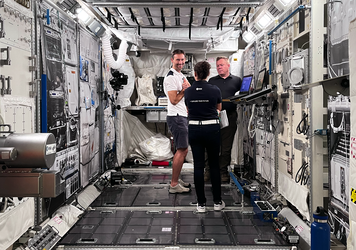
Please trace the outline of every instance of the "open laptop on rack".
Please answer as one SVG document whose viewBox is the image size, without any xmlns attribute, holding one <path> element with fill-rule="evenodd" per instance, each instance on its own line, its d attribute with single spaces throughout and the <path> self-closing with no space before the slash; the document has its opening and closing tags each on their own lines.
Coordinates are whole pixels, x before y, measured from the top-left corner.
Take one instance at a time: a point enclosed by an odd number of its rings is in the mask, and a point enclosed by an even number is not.
<svg viewBox="0 0 356 250">
<path fill-rule="evenodd" d="M 261 70 L 260 69 L 258 76 L 255 87 L 254 92 L 255 93 L 256 93 L 262 90 L 265 82 L 266 68 L 265 68 Z"/>
<path fill-rule="evenodd" d="M 272 90 L 270 87 L 263 89 L 264 86 L 268 86 L 266 76 L 267 71 L 265 67 L 264 69 L 260 70 L 258 76 L 255 86 L 254 93 L 249 95 L 244 98 L 243 99 L 248 102 L 252 100 L 263 96 L 271 92 Z"/>
<path fill-rule="evenodd" d="M 242 82 L 240 90 L 238 95 L 233 96 L 229 97 L 230 101 L 241 99 L 243 97 L 247 96 L 249 93 L 250 87 L 253 77 L 253 75 L 246 75 L 248 76 L 244 76 Z"/>
</svg>

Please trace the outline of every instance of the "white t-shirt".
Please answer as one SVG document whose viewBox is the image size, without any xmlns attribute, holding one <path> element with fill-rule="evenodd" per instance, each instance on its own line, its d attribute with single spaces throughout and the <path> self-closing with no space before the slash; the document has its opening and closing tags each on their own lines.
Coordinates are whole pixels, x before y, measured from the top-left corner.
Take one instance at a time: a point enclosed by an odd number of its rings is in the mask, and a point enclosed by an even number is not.
<svg viewBox="0 0 356 250">
<path fill-rule="evenodd" d="M 164 92 L 168 98 L 168 102 L 167 113 L 168 116 L 177 116 L 177 115 L 186 117 L 188 116 L 187 111 L 185 104 L 184 97 L 175 105 L 173 105 L 169 99 L 168 92 L 171 91 L 177 91 L 177 93 L 181 91 L 182 89 L 183 79 L 186 77 L 180 72 L 178 72 L 174 69 L 172 67 L 164 79 Z"/>
</svg>

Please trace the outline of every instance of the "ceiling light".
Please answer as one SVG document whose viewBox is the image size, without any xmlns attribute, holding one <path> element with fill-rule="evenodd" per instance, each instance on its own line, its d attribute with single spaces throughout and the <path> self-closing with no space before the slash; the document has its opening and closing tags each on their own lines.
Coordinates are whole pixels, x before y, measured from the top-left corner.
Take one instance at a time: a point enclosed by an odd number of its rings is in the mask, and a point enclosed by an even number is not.
<svg viewBox="0 0 356 250">
<path fill-rule="evenodd" d="M 242 36 L 244 41 L 247 43 L 248 43 L 254 39 L 254 35 L 250 32 L 246 31 L 247 32 L 244 32 Z"/>
<path fill-rule="evenodd" d="M 236 39 L 240 37 L 240 35 L 241 31 L 239 30 L 234 30 L 231 34 L 230 38 L 235 38 Z"/>
<path fill-rule="evenodd" d="M 266 27 L 272 22 L 272 18 L 268 15 L 265 13 L 258 21 L 257 23 L 262 29 Z"/>
<path fill-rule="evenodd" d="M 90 19 L 90 16 L 82 9 L 78 9 L 77 14 L 78 12 L 78 18 L 83 22 L 86 24 Z"/>
<path fill-rule="evenodd" d="M 75 13 L 78 14 L 82 11 L 84 10 L 80 7 L 79 7 L 75 9 Z"/>
<path fill-rule="evenodd" d="M 296 0 L 278 0 L 285 6 L 286 6 L 295 1 Z"/>
</svg>

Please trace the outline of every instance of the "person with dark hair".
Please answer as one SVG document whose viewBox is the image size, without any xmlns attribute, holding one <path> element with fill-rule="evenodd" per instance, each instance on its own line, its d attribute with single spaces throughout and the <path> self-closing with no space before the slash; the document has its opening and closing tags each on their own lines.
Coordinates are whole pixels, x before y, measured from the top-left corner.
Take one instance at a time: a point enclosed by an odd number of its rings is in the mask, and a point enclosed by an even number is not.
<svg viewBox="0 0 356 250">
<path fill-rule="evenodd" d="M 163 85 L 165 94 L 168 98 L 167 115 L 167 124 L 169 129 L 172 134 L 176 151 L 173 158 L 171 184 L 170 182 L 169 193 L 185 193 L 190 192 L 190 184 L 183 181 L 179 177 L 184 161 L 188 151 L 188 126 L 187 111 L 184 102 L 184 93 L 186 89 L 190 87 L 190 85 L 188 81 L 181 71 L 185 63 L 185 54 L 183 50 L 176 49 L 172 53 L 171 61 L 172 63 L 172 67 L 164 79 Z"/>
<path fill-rule="evenodd" d="M 221 199 L 221 184 L 219 164 L 220 136 L 219 112 L 222 105 L 221 93 L 218 87 L 208 84 L 207 79 L 210 73 L 210 65 L 207 61 L 197 62 L 194 68 L 195 81 L 191 87 L 185 90 L 185 101 L 188 111 L 189 128 L 188 133 L 189 141 L 192 151 L 194 163 L 194 181 L 197 199 L 197 212 L 202 213 L 206 211 L 206 201 L 204 184 L 205 150 L 207 153 L 210 170 L 214 205 L 214 211 L 220 211 L 225 207 L 225 203 Z"/>
<path fill-rule="evenodd" d="M 221 178 L 222 182 L 226 182 L 230 180 L 227 167 L 231 164 L 231 154 L 232 146 L 234 138 L 237 128 L 237 105 L 231 102 L 222 102 L 222 110 L 226 110 L 228 118 L 229 125 L 221 130 L 221 145 L 219 162 Z M 216 58 L 216 66 L 218 73 L 218 75 L 209 79 L 209 83 L 216 86 L 220 89 L 222 95 L 222 99 L 225 99 L 231 96 L 234 96 L 236 92 L 240 90 L 242 81 L 241 82 L 241 78 L 233 75 L 229 73 L 230 64 L 228 58 L 222 56 Z M 206 181 L 210 179 L 210 175 L 209 171 L 206 171 L 205 176 Z"/>
</svg>

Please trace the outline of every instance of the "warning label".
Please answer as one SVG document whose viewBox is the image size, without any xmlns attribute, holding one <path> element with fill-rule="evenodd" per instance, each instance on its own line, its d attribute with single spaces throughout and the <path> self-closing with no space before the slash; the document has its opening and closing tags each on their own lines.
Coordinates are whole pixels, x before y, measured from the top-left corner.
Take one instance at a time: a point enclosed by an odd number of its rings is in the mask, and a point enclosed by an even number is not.
<svg viewBox="0 0 356 250">
<path fill-rule="evenodd" d="M 351 197 L 350 195 L 351 199 L 351 203 L 352 201 L 355 205 L 356 203 L 356 190 L 353 188 L 351 188 Z"/>
</svg>

